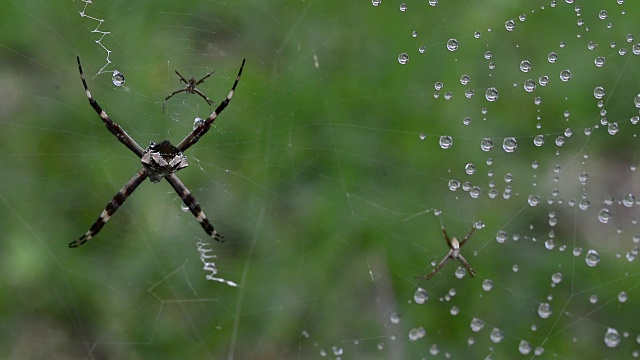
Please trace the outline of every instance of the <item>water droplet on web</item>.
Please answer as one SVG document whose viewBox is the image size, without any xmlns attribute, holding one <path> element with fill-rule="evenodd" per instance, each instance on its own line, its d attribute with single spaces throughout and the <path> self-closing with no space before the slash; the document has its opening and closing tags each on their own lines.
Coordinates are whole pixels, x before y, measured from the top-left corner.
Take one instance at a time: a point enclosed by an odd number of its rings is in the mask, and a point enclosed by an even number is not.
<svg viewBox="0 0 640 360">
<path fill-rule="evenodd" d="M 606 208 L 604 208 L 600 210 L 598 214 L 598 219 L 600 222 L 605 224 L 608 223 L 611 218 L 611 212 Z"/>
<path fill-rule="evenodd" d="M 589 302 L 592 304 L 596 304 L 598 301 L 598 296 L 596 295 L 591 295 L 589 298 Z"/>
<path fill-rule="evenodd" d="M 537 206 L 540 202 L 540 197 L 537 195 L 530 195 L 528 199 L 528 202 L 530 206 Z"/>
<path fill-rule="evenodd" d="M 501 230 L 499 230 L 496 235 L 496 241 L 499 243 L 505 243 L 508 237 L 508 235 L 505 231 Z"/>
<path fill-rule="evenodd" d="M 555 142 L 556 146 L 560 147 L 564 145 L 565 143 L 565 138 L 562 136 L 558 136 L 555 140 Z"/>
<path fill-rule="evenodd" d="M 116 70 L 114 70 L 112 76 L 112 81 L 114 85 L 119 87 L 124 85 L 125 81 L 125 78 L 123 74 Z"/>
<path fill-rule="evenodd" d="M 452 145 L 452 141 L 453 141 L 451 136 L 441 136 L 439 140 L 439 144 L 442 149 L 449 149 Z"/>
<path fill-rule="evenodd" d="M 404 12 L 406 11 L 408 7 L 407 7 L 406 3 L 402 3 L 399 8 L 400 10 L 400 11 Z"/>
<path fill-rule="evenodd" d="M 532 79 L 526 79 L 523 85 L 524 90 L 528 92 L 533 92 L 536 88 L 536 82 Z"/>
<path fill-rule="evenodd" d="M 597 99 L 602 99 L 604 96 L 605 95 L 605 91 L 603 87 L 601 86 L 599 86 L 594 89 L 594 97 Z"/>
<path fill-rule="evenodd" d="M 187 206 L 183 203 L 181 203 L 181 209 L 183 212 L 187 212 L 189 211 L 189 207 Z"/>
<path fill-rule="evenodd" d="M 504 139 L 503 144 L 503 150 L 508 153 L 510 153 L 514 152 L 517 147 L 517 142 L 515 138 L 513 137 L 508 137 Z"/>
<path fill-rule="evenodd" d="M 636 201 L 636 199 L 634 195 L 632 194 L 627 194 L 623 199 L 623 205 L 626 207 L 632 207 Z"/>
<path fill-rule="evenodd" d="M 449 39 L 446 45 L 448 50 L 451 51 L 456 51 L 458 48 L 458 41 L 455 39 Z"/>
<path fill-rule="evenodd" d="M 638 94 L 634 99 L 634 104 L 636 108 L 640 108 L 640 94 Z"/>
<path fill-rule="evenodd" d="M 600 56 L 595 58 L 594 63 L 597 67 L 602 67 L 605 63 L 606 60 L 605 57 Z"/>
<path fill-rule="evenodd" d="M 539 147 L 543 145 L 545 140 L 544 135 L 540 134 L 538 135 L 536 135 L 533 140 L 534 144 L 534 145 Z"/>
<path fill-rule="evenodd" d="M 501 329 L 497 328 L 493 328 L 490 334 L 490 340 L 495 343 L 500 343 L 504 338 L 504 333 Z"/>
<path fill-rule="evenodd" d="M 605 332 L 604 340 L 605 344 L 610 348 L 617 347 L 620 343 L 621 338 L 619 333 L 616 329 L 612 328 L 608 328 L 606 334 Z"/>
<path fill-rule="evenodd" d="M 425 53 L 426 51 L 426 47 L 424 46 L 422 46 L 418 49 L 420 53 Z"/>
<path fill-rule="evenodd" d="M 474 317 L 471 322 L 470 326 L 472 331 L 477 332 L 478 332 L 484 328 L 484 322 L 480 319 Z"/>
<path fill-rule="evenodd" d="M 493 287 L 493 283 L 492 280 L 486 279 L 485 279 L 482 284 L 482 287 L 484 291 L 491 291 Z"/>
<path fill-rule="evenodd" d="M 430 6 L 434 7 L 438 5 L 438 0 L 429 0 L 429 2 L 428 2 Z"/>
<path fill-rule="evenodd" d="M 496 88 L 492 87 L 486 90 L 485 97 L 488 101 L 493 102 L 497 100 L 498 98 L 498 91 Z"/>
<path fill-rule="evenodd" d="M 390 322 L 394 324 L 396 324 L 400 323 L 401 317 L 401 315 L 397 313 L 392 313 L 390 317 Z"/>
<path fill-rule="evenodd" d="M 550 63 L 554 63 L 556 62 L 558 57 L 556 53 L 555 52 L 551 52 L 548 54 L 548 58 L 547 58 Z"/>
<path fill-rule="evenodd" d="M 493 146 L 493 141 L 489 138 L 484 138 L 481 142 L 481 149 L 486 152 L 492 150 Z"/>
<path fill-rule="evenodd" d="M 197 117 L 194 119 L 193 128 L 194 130 L 199 126 L 203 124 L 204 123 L 204 119 L 200 118 L 201 117 Z"/>
<path fill-rule="evenodd" d="M 522 60 L 520 64 L 520 70 L 525 73 L 530 71 L 531 69 L 531 63 L 527 60 Z"/>
<path fill-rule="evenodd" d="M 618 294 L 618 301 L 622 303 L 626 302 L 628 300 L 628 296 L 626 292 L 622 291 Z"/>
<path fill-rule="evenodd" d="M 465 172 L 469 175 L 470 175 L 474 174 L 476 170 L 476 166 L 474 164 L 470 163 L 467 163 L 465 167 Z"/>
<path fill-rule="evenodd" d="M 454 179 L 450 179 L 448 183 L 448 188 L 452 191 L 457 191 L 460 186 L 460 182 Z"/>
<path fill-rule="evenodd" d="M 560 79 L 564 82 L 566 82 L 570 80 L 571 78 L 571 71 L 567 69 L 560 72 Z"/>
<path fill-rule="evenodd" d="M 558 272 L 557 272 L 553 274 L 551 278 L 553 283 L 554 284 L 558 284 L 563 280 L 563 276 L 562 273 Z"/>
<path fill-rule="evenodd" d="M 605 10 L 601 10 L 598 15 L 598 16 L 601 20 L 605 20 L 608 16 L 608 12 Z"/>
<path fill-rule="evenodd" d="M 477 186 L 473 186 L 471 190 L 469 191 L 469 195 L 473 198 L 478 198 L 481 194 L 481 188 Z"/>
<path fill-rule="evenodd" d="M 513 31 L 515 27 L 515 22 L 513 20 L 509 20 L 505 22 L 505 29 L 508 31 Z"/>
<path fill-rule="evenodd" d="M 404 53 L 399 54 L 398 58 L 398 62 L 403 65 L 407 63 L 409 60 L 409 56 L 408 54 L 403 52 Z"/>
<path fill-rule="evenodd" d="M 527 355 L 531 352 L 532 348 L 531 344 L 525 340 L 521 340 L 518 347 L 519 352 L 524 355 Z"/>
<path fill-rule="evenodd" d="M 426 133 L 422 133 L 419 135 L 419 139 L 421 140 L 425 140 L 427 136 L 427 134 Z"/>
<path fill-rule="evenodd" d="M 422 304 L 426 302 L 428 298 L 428 294 L 426 290 L 420 287 L 419 287 L 414 294 L 414 299 L 417 304 Z"/>
<path fill-rule="evenodd" d="M 420 328 L 415 328 L 410 330 L 408 336 L 411 341 L 416 341 L 424 337 L 426 333 L 425 329 L 422 327 L 418 327 Z"/>
<path fill-rule="evenodd" d="M 618 124 L 616 123 L 609 123 L 607 129 L 607 130 L 610 135 L 614 135 L 618 133 L 619 129 Z"/>
<path fill-rule="evenodd" d="M 465 74 L 460 77 L 460 83 L 463 85 L 468 85 L 470 81 L 470 76 Z"/>
<path fill-rule="evenodd" d="M 452 306 L 450 310 L 450 314 L 454 316 L 458 315 L 459 313 L 459 308 L 456 306 Z"/>
<path fill-rule="evenodd" d="M 546 319 L 550 317 L 552 314 L 552 310 L 550 304 L 546 303 L 540 303 L 539 307 L 538 308 L 538 314 L 542 319 Z"/>
<path fill-rule="evenodd" d="M 417 31 L 413 31 L 412 33 L 412 37 L 415 38 L 419 35 L 418 34 Z"/>
<path fill-rule="evenodd" d="M 380 0 L 372 0 L 372 5 L 374 6 L 378 6 L 380 5 L 382 1 Z"/>
<path fill-rule="evenodd" d="M 586 264 L 590 267 L 594 267 L 598 265 L 600 261 L 600 257 L 598 252 L 594 249 L 590 249 L 587 253 L 585 258 Z"/>
</svg>

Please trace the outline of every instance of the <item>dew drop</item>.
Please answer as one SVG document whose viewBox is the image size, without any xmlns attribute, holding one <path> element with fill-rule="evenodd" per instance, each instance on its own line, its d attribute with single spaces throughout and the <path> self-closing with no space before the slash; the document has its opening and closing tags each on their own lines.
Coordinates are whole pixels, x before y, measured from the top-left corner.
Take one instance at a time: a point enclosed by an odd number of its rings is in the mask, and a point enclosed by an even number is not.
<svg viewBox="0 0 640 360">
<path fill-rule="evenodd" d="M 420 287 L 415 291 L 414 295 L 414 299 L 417 304 L 423 304 L 427 301 L 428 297 L 428 294 L 426 290 Z"/>
<path fill-rule="evenodd" d="M 442 149 L 449 149 L 452 145 L 452 141 L 453 141 L 451 136 L 441 136 L 439 140 L 439 144 Z"/>
<path fill-rule="evenodd" d="M 465 172 L 469 175 L 470 175 L 474 174 L 476 170 L 476 166 L 474 164 L 470 163 L 467 163 L 465 167 Z"/>
<path fill-rule="evenodd" d="M 505 22 L 505 29 L 508 31 L 513 31 L 515 27 L 515 22 L 513 20 L 509 20 Z"/>
<path fill-rule="evenodd" d="M 548 62 L 553 63 L 555 63 L 557 60 L 558 55 L 554 52 L 552 52 L 548 54 Z"/>
<path fill-rule="evenodd" d="M 493 141 L 489 138 L 484 138 L 481 142 L 481 149 L 486 152 L 492 150 L 493 146 Z"/>
<path fill-rule="evenodd" d="M 194 130 L 201 125 L 204 124 L 204 119 L 200 118 L 201 117 L 197 117 L 194 119 L 193 128 Z"/>
<path fill-rule="evenodd" d="M 606 60 L 606 58 L 601 56 L 595 58 L 594 63 L 596 66 L 597 67 L 601 67 L 605 64 Z"/>
<path fill-rule="evenodd" d="M 560 75 L 560 79 L 564 82 L 566 82 L 570 80 L 571 78 L 571 71 L 567 69 L 568 70 L 565 70 L 561 71 Z"/>
<path fill-rule="evenodd" d="M 460 77 L 460 83 L 463 85 L 468 85 L 470 81 L 470 76 L 465 74 Z"/>
<path fill-rule="evenodd" d="M 628 300 L 628 296 L 626 292 L 622 291 L 618 294 L 618 301 L 622 303 L 626 302 Z"/>
<path fill-rule="evenodd" d="M 597 99 L 601 99 L 604 97 L 605 93 L 605 91 L 603 87 L 599 86 L 594 89 L 594 97 Z"/>
<path fill-rule="evenodd" d="M 528 355 L 531 352 L 532 348 L 532 347 L 529 342 L 525 341 L 526 340 L 521 340 L 518 347 L 519 352 L 524 355 Z"/>
<path fill-rule="evenodd" d="M 393 313 L 392 315 L 391 313 L 390 319 L 391 323 L 396 324 L 400 323 L 401 317 L 401 315 L 397 313 Z"/>
<path fill-rule="evenodd" d="M 513 137 L 508 137 L 504 139 L 503 144 L 503 150 L 508 153 L 510 153 L 514 152 L 517 147 L 517 142 L 515 138 Z"/>
<path fill-rule="evenodd" d="M 604 208 L 600 210 L 598 214 L 598 219 L 600 222 L 605 224 L 608 223 L 611 218 L 611 212 L 606 208 Z"/>
<path fill-rule="evenodd" d="M 448 50 L 451 51 L 456 51 L 458 48 L 458 42 L 457 40 L 452 38 L 448 40 L 446 45 Z"/>
<path fill-rule="evenodd" d="M 470 326 L 472 331 L 477 332 L 478 332 L 484 328 L 484 322 L 480 319 L 474 317 L 471 322 Z"/>
<path fill-rule="evenodd" d="M 398 58 L 398 62 L 403 65 L 405 65 L 409 60 L 409 56 L 408 54 L 403 52 L 404 53 L 399 54 Z"/>
<path fill-rule="evenodd" d="M 607 130 L 610 135 L 614 135 L 618 133 L 619 129 L 619 127 L 617 123 L 609 123 L 607 129 Z"/>
<path fill-rule="evenodd" d="M 123 74 L 116 70 L 114 70 L 112 76 L 112 81 L 114 85 L 119 87 L 124 85 L 125 81 L 125 78 Z"/>
<path fill-rule="evenodd" d="M 492 290 L 493 286 L 493 284 L 492 280 L 486 279 L 485 279 L 482 284 L 482 286 L 483 290 L 487 292 Z"/>
<path fill-rule="evenodd" d="M 460 185 L 460 182 L 454 179 L 450 179 L 448 183 L 448 187 L 451 191 L 455 191 L 459 189 Z"/>
<path fill-rule="evenodd" d="M 553 274 L 551 278 L 553 283 L 554 284 L 558 284 L 563 280 L 563 276 L 562 273 L 558 272 L 557 272 Z"/>
<path fill-rule="evenodd" d="M 372 5 L 374 6 L 378 6 L 380 5 L 382 1 L 380 0 L 372 0 Z"/>
<path fill-rule="evenodd" d="M 419 139 L 421 140 L 425 140 L 427 136 L 427 134 L 426 133 L 422 133 L 419 135 Z"/>
<path fill-rule="evenodd" d="M 528 92 L 533 92 L 536 88 L 536 82 L 532 79 L 526 79 L 523 85 L 524 90 Z"/>
<path fill-rule="evenodd" d="M 520 70 L 525 73 L 530 71 L 531 69 L 531 65 L 530 61 L 526 60 L 522 60 L 520 64 Z"/>
<path fill-rule="evenodd" d="M 492 87 L 491 87 L 486 90 L 485 97 L 488 101 L 493 102 L 497 100 L 498 98 L 498 91 L 496 88 Z"/>
<path fill-rule="evenodd" d="M 189 207 L 183 203 L 181 203 L 181 209 L 183 212 L 187 212 L 189 211 Z"/>
<path fill-rule="evenodd" d="M 608 328 L 606 333 L 604 337 L 604 341 L 607 346 L 611 348 L 616 347 L 620 344 L 621 338 L 619 333 L 616 329 L 612 328 Z"/>
<path fill-rule="evenodd" d="M 411 341 L 416 341 L 424 337 L 426 333 L 425 329 L 422 327 L 418 327 L 420 328 L 415 328 L 410 330 L 408 336 Z"/>
<path fill-rule="evenodd" d="M 530 206 L 537 206 L 540 202 L 540 197 L 537 195 L 530 195 L 528 199 L 528 202 Z"/>
<path fill-rule="evenodd" d="M 504 338 L 504 333 L 501 329 L 497 328 L 493 328 L 490 334 L 490 340 L 495 343 L 500 343 Z"/>
<path fill-rule="evenodd" d="M 402 3 L 400 6 L 400 11 L 404 12 L 406 11 L 408 7 L 407 7 L 406 3 Z"/>
<path fill-rule="evenodd" d="M 545 140 L 544 135 L 540 134 L 538 135 L 536 135 L 533 140 L 534 144 L 534 145 L 539 147 L 543 145 Z"/>
<path fill-rule="evenodd" d="M 598 252 L 594 249 L 590 249 L 587 253 L 585 258 L 586 264 L 590 267 L 594 267 L 598 265 L 600 261 L 600 257 Z"/>
<path fill-rule="evenodd" d="M 546 319 L 550 317 L 552 315 L 552 311 L 551 307 L 549 303 L 540 303 L 539 307 L 538 308 L 538 314 L 542 319 Z"/>
</svg>

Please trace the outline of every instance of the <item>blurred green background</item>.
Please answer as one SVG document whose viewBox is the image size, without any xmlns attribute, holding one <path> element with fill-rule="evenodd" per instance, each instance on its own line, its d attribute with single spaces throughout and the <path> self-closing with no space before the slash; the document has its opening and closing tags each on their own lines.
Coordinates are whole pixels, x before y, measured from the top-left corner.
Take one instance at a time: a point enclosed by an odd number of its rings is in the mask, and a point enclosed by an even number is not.
<svg viewBox="0 0 640 360">
<path fill-rule="evenodd" d="M 208 1 L 100 2 L 4 2 L 0 7 L 0 151 L 4 159 L 0 188 L 1 267 L 5 278 L 0 289 L 3 352 L 13 359 L 60 358 L 255 358 L 410 358 L 435 357 L 508 359 L 522 355 L 522 339 L 545 349 L 542 358 L 627 357 L 639 346 L 631 340 L 611 349 L 601 340 L 609 326 L 624 329 L 632 340 L 640 330 L 625 314 L 638 310 L 636 302 L 618 302 L 621 290 L 631 294 L 639 282 L 635 262 L 623 260 L 637 231 L 637 209 L 619 204 L 623 196 L 636 190 L 637 136 L 629 119 L 638 113 L 632 102 L 639 92 L 638 56 L 632 53 L 639 35 L 637 2 L 457 1 L 431 6 L 426 1 L 401 3 L 385 0 L 377 7 L 369 1 L 223 2 Z M 221 277 L 241 284 L 238 289 L 206 280 L 196 242 L 207 238 L 191 214 L 181 211 L 181 203 L 168 184 L 144 182 L 111 219 L 98 236 L 76 250 L 66 246 L 89 228 L 110 199 L 141 168 L 138 160 L 108 132 L 85 98 L 77 68 L 75 56 L 81 56 L 90 91 L 103 108 L 142 146 L 167 139 L 177 144 L 192 128 L 194 117 L 206 117 L 210 110 L 198 96 L 176 95 L 162 113 L 163 97 L 181 87 L 173 69 L 197 78 L 216 70 L 199 88 L 218 104 L 227 95 L 243 58 L 248 59 L 234 98 L 207 135 L 185 153 L 191 166 L 179 173 L 227 243 L 209 243 Z M 453 261 L 432 281 L 417 280 L 448 252 L 434 210 L 439 208 L 450 235 L 464 236 L 475 220 L 484 223 L 462 251 L 479 276 L 457 279 L 453 272 L 460 264 Z M 95 20 L 78 15 L 84 8 L 89 16 L 104 20 L 102 45 L 110 50 L 108 72 L 116 69 L 126 77 L 125 87 L 113 86 L 110 74 L 97 74 L 106 62 Z M 614 219 L 605 226 L 596 219 L 606 197 L 612 197 Z M 595 269 L 586 266 L 583 259 L 588 248 L 597 248 L 605 261 Z M 480 187 L 481 195 L 475 199 L 468 190 L 448 191 L 450 179 Z M 549 75 L 549 84 L 530 93 L 523 90 L 523 81 Z M 541 302 L 551 302 L 555 312 L 549 320 L 536 314 Z M 516 153 L 504 153 L 501 142 L 509 135 L 518 140 Z M 417 305 L 413 295 L 420 286 L 430 294 L 426 304 Z M 484 95 L 489 86 L 499 89 L 499 101 L 488 102 Z M 452 136 L 454 145 L 446 151 L 437 144 L 441 135 Z M 607 133 L 607 117 L 621 126 L 615 137 Z M 602 85 L 607 95 L 601 107 L 592 92 Z M 409 332 L 423 327 L 427 336 L 411 342 Z M 499 229 L 510 234 L 506 245 L 494 241 Z M 492 152 L 479 149 L 483 137 L 494 141 Z M 551 286 L 550 275 L 564 273 L 564 283 Z M 533 146 L 534 135 L 545 134 L 545 147 Z M 518 68 L 525 58 L 534 65 L 528 74 Z M 560 82 L 558 73 L 569 68 L 572 80 Z M 587 198 L 594 205 L 583 211 L 575 204 Z M 493 341 L 494 327 L 503 330 L 505 340 Z M 583 171 L 590 175 L 589 187 L 577 181 Z M 477 332 L 469 326 L 479 317 L 485 328 Z M 540 206 L 528 206 L 530 195 L 541 196 Z M 448 39 L 458 40 L 457 51 L 446 50 Z M 604 68 L 594 66 L 596 56 L 606 57 Z M 396 58 L 406 51 L 409 62 L 401 66 Z M 476 174 L 465 173 L 467 163 L 475 164 Z M 504 29 L 507 20 L 515 20 L 514 31 Z M 552 51 L 559 57 L 553 64 L 546 59 Z M 463 74 L 472 78 L 468 86 L 459 81 Z M 554 145 L 559 135 L 565 137 L 565 146 Z M 602 301 L 588 301 L 595 293 Z"/>
</svg>

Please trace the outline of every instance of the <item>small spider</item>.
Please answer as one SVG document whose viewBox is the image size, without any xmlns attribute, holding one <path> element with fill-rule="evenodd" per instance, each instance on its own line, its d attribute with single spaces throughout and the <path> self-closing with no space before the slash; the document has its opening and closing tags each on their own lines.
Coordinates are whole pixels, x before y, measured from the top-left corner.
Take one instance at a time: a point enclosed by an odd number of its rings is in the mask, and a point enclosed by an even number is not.
<svg viewBox="0 0 640 360">
<path fill-rule="evenodd" d="M 87 232 L 78 239 L 68 244 L 71 249 L 83 244 L 98 234 L 98 233 L 116 211 L 142 182 L 148 177 L 154 184 L 165 179 L 173 188 L 207 234 L 216 240 L 222 242 L 223 238 L 214 228 L 205 215 L 199 204 L 185 185 L 180 180 L 175 173 L 188 166 L 187 159 L 182 153 L 196 143 L 211 127 L 214 121 L 230 102 L 240 78 L 245 62 L 244 58 L 235 81 L 227 97 L 209 116 L 206 120 L 200 123 L 176 146 L 165 140 L 158 144 L 152 142 L 146 149 L 141 148 L 121 127 L 112 120 L 91 95 L 84 76 L 79 57 L 77 57 L 78 66 L 85 92 L 90 104 L 100 117 L 109 131 L 141 160 L 142 167 L 113 198 Z"/>
<path fill-rule="evenodd" d="M 424 276 L 416 276 L 416 278 L 429 280 L 436 274 L 440 271 L 447 262 L 452 259 L 459 259 L 464 266 L 471 277 L 474 277 L 475 272 L 467 261 L 459 251 L 470 238 L 476 229 L 475 224 L 470 231 L 460 243 L 456 237 L 449 237 L 445 229 L 442 219 L 440 219 L 441 227 L 446 241 L 450 249 L 448 253 L 437 265 L 430 273 Z"/>
<path fill-rule="evenodd" d="M 210 106 L 213 105 L 213 101 L 208 98 L 204 93 L 199 90 L 196 86 L 204 82 L 208 77 L 214 73 L 214 70 L 199 80 L 196 81 L 196 77 L 192 77 L 188 80 L 184 80 L 186 79 L 175 69 L 176 74 L 180 77 L 180 82 L 186 84 L 186 87 L 175 91 L 169 95 L 164 99 L 163 108 L 163 113 L 167 102 L 172 96 L 185 91 L 188 94 L 193 94 L 193 93 L 197 94 L 205 100 Z"/>
</svg>

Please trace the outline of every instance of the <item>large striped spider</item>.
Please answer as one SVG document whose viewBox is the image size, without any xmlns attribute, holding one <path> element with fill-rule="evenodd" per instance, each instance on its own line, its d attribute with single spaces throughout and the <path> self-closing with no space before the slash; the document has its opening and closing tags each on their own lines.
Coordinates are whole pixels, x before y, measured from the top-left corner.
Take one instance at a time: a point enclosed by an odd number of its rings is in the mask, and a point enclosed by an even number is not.
<svg viewBox="0 0 640 360">
<path fill-rule="evenodd" d="M 214 121 L 230 102 L 240 78 L 245 62 L 244 58 L 235 81 L 225 100 L 211 113 L 207 119 L 201 122 L 176 146 L 166 140 L 158 144 L 152 142 L 146 149 L 141 148 L 121 127 L 112 120 L 93 98 L 88 88 L 78 55 L 77 59 L 79 70 L 86 95 L 90 104 L 100 117 L 109 131 L 141 160 L 142 167 L 139 171 L 112 199 L 88 231 L 77 240 L 70 243 L 69 247 L 74 248 L 83 244 L 98 234 L 98 233 L 116 211 L 141 183 L 148 177 L 152 182 L 156 183 L 164 179 L 170 184 L 191 212 L 207 234 L 217 241 L 223 241 L 223 237 L 217 232 L 209 221 L 196 200 L 188 189 L 174 173 L 188 166 L 187 159 L 182 153 L 196 143 L 211 127 Z"/>
<path fill-rule="evenodd" d="M 429 274 L 422 276 L 416 276 L 416 278 L 429 280 L 440 271 L 449 260 L 456 259 L 460 260 L 460 261 L 466 269 L 470 276 L 473 277 L 475 272 L 467 261 L 460 252 L 460 250 L 470 238 L 476 229 L 475 222 L 469 233 L 464 238 L 461 242 L 455 236 L 450 238 L 447 233 L 441 218 L 440 219 L 441 227 L 446 241 L 450 249 L 446 256 L 443 258 Z"/>
</svg>

